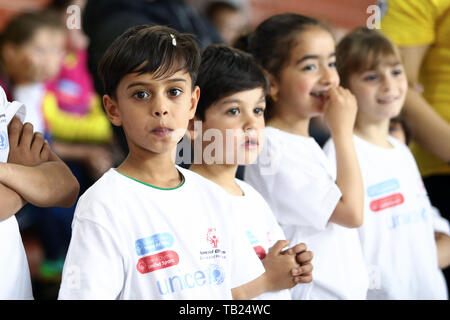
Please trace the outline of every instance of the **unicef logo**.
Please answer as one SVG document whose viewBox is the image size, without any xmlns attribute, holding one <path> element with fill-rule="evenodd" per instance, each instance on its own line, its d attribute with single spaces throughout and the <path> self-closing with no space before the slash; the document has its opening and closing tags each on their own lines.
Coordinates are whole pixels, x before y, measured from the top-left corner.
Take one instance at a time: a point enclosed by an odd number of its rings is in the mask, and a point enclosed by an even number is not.
<svg viewBox="0 0 450 320">
<path fill-rule="evenodd" d="M 209 267 L 209 273 L 211 281 L 217 285 L 218 285 L 222 284 L 225 278 L 225 272 L 224 272 L 222 267 L 217 264 L 211 264 Z"/>
<path fill-rule="evenodd" d="M 6 133 L 7 132 L 1 131 L 0 132 L 0 150 L 4 150 L 8 148 L 8 139 Z"/>
</svg>

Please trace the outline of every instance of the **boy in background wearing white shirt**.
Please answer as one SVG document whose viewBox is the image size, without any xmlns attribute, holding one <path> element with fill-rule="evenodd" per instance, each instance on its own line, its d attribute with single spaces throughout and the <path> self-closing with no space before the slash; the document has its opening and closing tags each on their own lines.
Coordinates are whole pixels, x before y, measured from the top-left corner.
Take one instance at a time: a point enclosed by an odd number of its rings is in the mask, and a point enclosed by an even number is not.
<svg viewBox="0 0 450 320">
<path fill-rule="evenodd" d="M 0 216 L 0 300 L 7 299 L 21 300 L 26 299 L 33 299 L 29 269 L 27 260 L 15 214 L 27 203 L 31 203 L 37 206 L 60 206 L 69 207 L 73 205 L 78 194 L 79 186 L 77 181 L 69 169 L 51 150 L 49 145 L 40 133 L 33 133 L 33 126 L 29 123 L 22 124 L 26 111 L 25 106 L 17 102 L 8 102 L 1 86 L 0 88 L 0 197 L 1 201 Z"/>
<path fill-rule="evenodd" d="M 446 285 L 442 273 L 439 269 L 449 265 L 449 231 L 448 222 L 439 216 L 431 205 L 414 159 L 407 145 L 388 135 L 390 119 L 398 115 L 404 103 L 408 86 L 405 73 L 398 50 L 385 36 L 375 30 L 359 28 L 344 37 L 337 47 L 336 53 L 338 70 L 343 84 L 355 95 L 358 105 L 358 111 L 355 123 L 354 136 L 355 146 L 363 178 L 365 194 L 365 210 L 364 224 L 358 229 L 365 260 L 370 269 L 371 283 L 368 293 L 368 299 L 447 299 Z M 336 158 L 333 141 L 329 140 L 323 148 L 332 161 Z M 436 247 L 441 249 L 439 254 Z"/>
<path fill-rule="evenodd" d="M 238 216 L 238 223 L 243 224 L 248 239 L 258 256 L 264 264 L 267 272 L 270 268 L 274 268 L 274 272 L 284 273 L 283 266 L 276 266 L 280 262 L 285 265 L 295 263 L 295 255 L 283 254 L 282 247 L 287 244 L 285 236 L 264 198 L 251 186 L 235 177 L 238 165 L 245 165 L 255 161 L 263 144 L 265 98 L 268 88 L 268 82 L 263 71 L 248 53 L 222 45 L 209 45 L 202 53 L 202 59 L 196 83 L 202 92 L 197 108 L 195 118 L 191 122 L 189 127 L 194 140 L 194 146 L 199 146 L 194 152 L 194 162 L 190 169 L 222 187 L 229 197 Z M 291 300 L 289 289 L 297 283 L 308 283 L 312 281 L 312 252 L 306 251 L 306 244 L 299 244 L 290 249 L 297 254 L 299 265 L 295 273 L 295 282 L 288 280 L 288 287 L 284 287 L 278 282 L 276 287 L 262 288 L 256 289 L 257 299 L 280 299 Z M 216 135 L 213 143 L 202 139 L 210 134 Z M 202 155 L 199 162 L 197 152 Z"/>
<path fill-rule="evenodd" d="M 99 65 L 99 71 L 106 93 L 102 99 L 109 119 L 115 126 L 123 126 L 129 148 L 129 155 L 118 168 L 111 169 L 80 197 L 75 213 L 72 237 L 64 267 L 59 299 L 232 299 L 232 289 L 265 275 L 263 267 L 241 230 L 233 221 L 228 198 L 222 195 L 220 187 L 195 173 L 175 166 L 175 155 L 177 144 L 186 132 L 189 120 L 194 117 L 200 91 L 194 84 L 200 61 L 198 47 L 190 36 L 162 26 L 138 26 L 129 29 L 112 43 L 105 53 Z"/>
</svg>

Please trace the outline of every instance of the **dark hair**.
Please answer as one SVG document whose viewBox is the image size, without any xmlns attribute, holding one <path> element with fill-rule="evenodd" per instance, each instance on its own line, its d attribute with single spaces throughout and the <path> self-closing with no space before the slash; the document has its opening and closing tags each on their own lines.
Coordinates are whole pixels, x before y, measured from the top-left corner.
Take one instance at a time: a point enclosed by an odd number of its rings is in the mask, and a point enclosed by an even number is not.
<svg viewBox="0 0 450 320">
<path fill-rule="evenodd" d="M 260 24 L 253 33 L 245 37 L 241 38 L 237 45 L 243 49 L 247 43 L 247 51 L 252 54 L 258 63 L 268 72 L 276 78 L 285 65 L 291 59 L 291 51 L 297 43 L 296 36 L 300 33 L 311 27 L 318 27 L 328 31 L 328 28 L 317 20 L 312 18 L 297 14 L 288 13 L 275 15 L 267 19 Z M 273 102 L 269 95 L 267 101 L 266 114 L 265 114 L 267 120 L 273 115 Z"/>
<path fill-rule="evenodd" d="M 43 10 L 41 11 L 32 11 L 20 14 L 11 19 L 4 28 L 0 36 L 0 49 L 6 43 L 11 43 L 17 46 L 21 46 L 31 40 L 38 30 L 45 28 L 55 29 L 65 31 L 65 27 L 61 16 L 53 10 Z"/>
<path fill-rule="evenodd" d="M 201 63 L 196 84 L 200 87 L 201 93 L 197 107 L 196 114 L 201 120 L 205 120 L 204 116 L 207 109 L 215 102 L 222 98 L 242 91 L 254 89 L 259 87 L 263 89 L 265 96 L 268 90 L 268 82 L 263 70 L 254 60 L 252 56 L 240 50 L 224 45 L 210 45 L 203 50 Z"/>
<path fill-rule="evenodd" d="M 170 76 L 181 70 L 185 70 L 189 73 L 192 80 L 192 86 L 194 86 L 200 62 L 200 55 L 199 50 L 192 36 L 188 34 L 183 34 L 171 28 L 163 26 L 155 26 L 142 25 L 129 28 L 110 45 L 99 62 L 98 71 L 99 76 L 103 83 L 105 93 L 112 97 L 116 97 L 116 90 L 119 83 L 124 76 L 131 73 L 152 73 L 155 78 L 162 78 Z"/>
<path fill-rule="evenodd" d="M 401 57 L 395 45 L 384 35 L 376 30 L 372 30 L 365 27 L 360 27 L 351 32 L 341 39 L 336 48 L 336 64 L 342 86 L 348 88 L 349 77 L 353 74 L 363 72 L 363 71 L 376 69 L 380 63 L 382 59 L 390 58 L 393 64 L 401 62 Z"/>
</svg>

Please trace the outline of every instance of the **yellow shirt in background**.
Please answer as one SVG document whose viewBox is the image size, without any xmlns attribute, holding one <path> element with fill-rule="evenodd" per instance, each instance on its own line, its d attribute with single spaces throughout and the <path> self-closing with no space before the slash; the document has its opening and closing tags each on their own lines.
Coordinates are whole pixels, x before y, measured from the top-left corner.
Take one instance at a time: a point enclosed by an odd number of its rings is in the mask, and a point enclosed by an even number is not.
<svg viewBox="0 0 450 320">
<path fill-rule="evenodd" d="M 446 121 L 450 123 L 450 0 L 386 0 L 385 15 L 381 22 L 381 31 L 400 47 L 430 45 L 421 67 L 419 80 L 424 88 L 423 96 L 428 102 Z M 411 143 L 410 147 L 415 157 L 422 175 L 426 176 L 434 174 L 450 174 L 450 166 L 419 146 L 415 143 Z"/>
</svg>

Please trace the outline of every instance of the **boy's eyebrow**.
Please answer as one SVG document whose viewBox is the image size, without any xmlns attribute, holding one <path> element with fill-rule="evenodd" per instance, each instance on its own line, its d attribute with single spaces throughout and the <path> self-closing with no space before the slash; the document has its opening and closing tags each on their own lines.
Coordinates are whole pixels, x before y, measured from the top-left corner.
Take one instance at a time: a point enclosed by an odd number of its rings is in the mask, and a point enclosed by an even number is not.
<svg viewBox="0 0 450 320">
<path fill-rule="evenodd" d="M 243 101 L 239 99 L 235 99 L 229 98 L 231 99 L 226 99 L 220 104 L 227 104 L 236 103 L 240 103 Z M 259 102 L 261 102 L 265 100 L 265 96 L 264 93 L 258 101 Z"/>
<path fill-rule="evenodd" d="M 297 65 L 306 60 L 311 59 L 317 59 L 317 60 L 319 59 L 319 55 L 308 55 L 304 56 L 298 60 L 297 59 L 296 65 Z M 335 52 L 331 53 L 328 57 L 329 58 L 335 57 L 336 55 L 336 53 Z"/>
<path fill-rule="evenodd" d="M 147 86 L 152 84 L 148 82 L 144 82 L 140 81 L 142 82 L 134 82 L 128 85 L 126 89 L 128 89 L 135 86 Z M 172 79 L 168 79 L 164 82 L 170 82 L 168 83 L 175 82 L 187 82 L 187 80 L 182 78 L 174 78 Z"/>
</svg>

